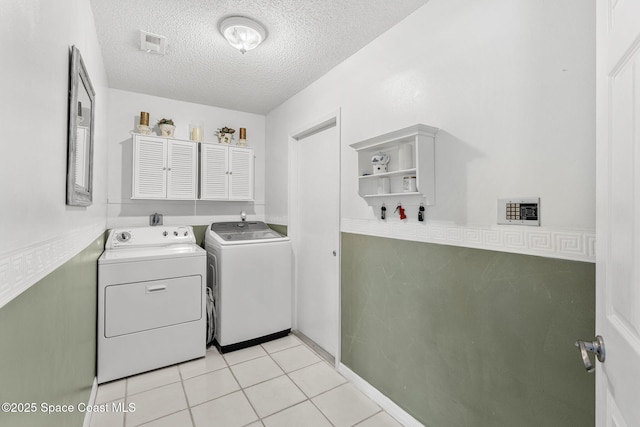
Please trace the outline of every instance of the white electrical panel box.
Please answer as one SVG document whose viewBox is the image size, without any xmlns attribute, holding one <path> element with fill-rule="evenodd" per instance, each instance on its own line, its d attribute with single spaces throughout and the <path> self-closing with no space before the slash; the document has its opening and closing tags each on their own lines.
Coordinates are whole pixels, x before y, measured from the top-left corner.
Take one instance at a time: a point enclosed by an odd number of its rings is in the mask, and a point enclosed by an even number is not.
<svg viewBox="0 0 640 427">
<path fill-rule="evenodd" d="M 540 226 L 540 198 L 534 197 L 517 197 L 513 198 L 498 199 L 497 222 L 499 224 L 506 224 L 519 225 L 536 226 Z"/>
</svg>

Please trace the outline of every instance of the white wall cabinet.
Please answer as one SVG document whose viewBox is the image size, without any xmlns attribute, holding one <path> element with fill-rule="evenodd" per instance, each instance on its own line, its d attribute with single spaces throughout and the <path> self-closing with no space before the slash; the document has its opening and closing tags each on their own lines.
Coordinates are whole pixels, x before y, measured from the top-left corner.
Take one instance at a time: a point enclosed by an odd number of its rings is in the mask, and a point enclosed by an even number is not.
<svg viewBox="0 0 640 427">
<path fill-rule="evenodd" d="M 210 200 L 223 201 L 254 201 L 254 178 L 255 160 L 253 148 L 237 147 L 215 143 L 197 143 L 193 141 L 133 134 L 133 164 L 132 199 Z M 198 175 L 198 146 L 200 146 L 200 170 Z M 200 194 L 198 199 L 198 177 L 199 175 Z"/>
<path fill-rule="evenodd" d="M 132 199 L 158 199 L 191 200 L 196 199 L 197 183 L 197 160 L 198 156 L 197 143 L 190 141 L 142 135 L 133 135 L 133 166 Z"/>
<path fill-rule="evenodd" d="M 350 145 L 358 152 L 358 194 L 370 203 L 399 200 L 405 198 L 418 198 L 427 205 L 435 205 L 435 135 L 439 128 L 418 124 L 413 126 L 355 143 Z M 390 158 L 387 168 L 387 172 L 374 174 L 371 162 L 372 157 L 380 153 L 387 154 Z M 407 190 L 404 185 L 405 178 L 415 177 L 416 186 L 415 191 Z"/>
<path fill-rule="evenodd" d="M 252 148 L 237 147 L 213 143 L 201 143 L 200 200 L 233 200 L 250 201 L 254 199 L 254 175 L 255 163 L 254 152 Z"/>
</svg>

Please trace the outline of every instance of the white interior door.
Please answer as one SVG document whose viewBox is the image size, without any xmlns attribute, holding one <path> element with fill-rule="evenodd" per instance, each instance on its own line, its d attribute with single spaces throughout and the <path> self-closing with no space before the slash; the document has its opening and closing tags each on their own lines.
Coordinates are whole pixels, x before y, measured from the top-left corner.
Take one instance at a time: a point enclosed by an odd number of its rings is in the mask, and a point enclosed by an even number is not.
<svg viewBox="0 0 640 427">
<path fill-rule="evenodd" d="M 334 116 L 334 120 L 320 129 L 315 128 L 307 129 L 294 138 L 292 150 L 297 164 L 292 174 L 295 184 L 291 234 L 295 261 L 295 310 L 294 327 L 336 358 L 338 352 L 339 330 L 339 254 L 340 232 L 339 228 L 340 166 L 339 122 Z"/>
<path fill-rule="evenodd" d="M 596 372 L 596 413 L 598 426 L 640 426 L 640 0 L 603 1 L 597 1 L 597 108 L 598 112 L 597 149 L 597 300 L 596 332 L 604 338 L 606 357 L 604 363 L 598 364 Z"/>
</svg>

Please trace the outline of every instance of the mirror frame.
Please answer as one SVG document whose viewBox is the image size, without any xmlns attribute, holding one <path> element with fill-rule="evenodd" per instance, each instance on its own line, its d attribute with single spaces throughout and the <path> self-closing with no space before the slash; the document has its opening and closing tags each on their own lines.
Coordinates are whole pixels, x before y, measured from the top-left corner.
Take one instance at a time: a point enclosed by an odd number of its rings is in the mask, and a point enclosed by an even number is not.
<svg viewBox="0 0 640 427">
<path fill-rule="evenodd" d="M 67 191 L 66 204 L 72 206 L 88 206 L 92 205 L 93 185 L 93 158 L 95 115 L 95 93 L 79 50 L 72 45 L 70 59 L 69 90 L 68 119 L 68 146 L 67 169 Z M 77 150 L 78 104 L 78 92 L 82 87 L 78 86 L 83 85 L 86 90 L 91 102 L 89 133 L 87 147 L 88 171 L 86 176 L 87 180 L 86 185 L 82 186 L 76 182 L 76 160 Z"/>
</svg>

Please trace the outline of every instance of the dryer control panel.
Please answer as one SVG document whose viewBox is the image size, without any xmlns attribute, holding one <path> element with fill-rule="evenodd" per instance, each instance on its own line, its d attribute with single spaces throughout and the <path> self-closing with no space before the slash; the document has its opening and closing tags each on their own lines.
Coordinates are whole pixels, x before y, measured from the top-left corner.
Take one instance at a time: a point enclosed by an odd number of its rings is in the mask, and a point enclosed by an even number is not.
<svg viewBox="0 0 640 427">
<path fill-rule="evenodd" d="M 153 227 L 141 227 L 119 228 L 110 230 L 105 249 L 112 249 L 130 247 L 165 246 L 167 245 L 197 243 L 191 226 L 155 226 Z"/>
</svg>

